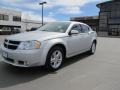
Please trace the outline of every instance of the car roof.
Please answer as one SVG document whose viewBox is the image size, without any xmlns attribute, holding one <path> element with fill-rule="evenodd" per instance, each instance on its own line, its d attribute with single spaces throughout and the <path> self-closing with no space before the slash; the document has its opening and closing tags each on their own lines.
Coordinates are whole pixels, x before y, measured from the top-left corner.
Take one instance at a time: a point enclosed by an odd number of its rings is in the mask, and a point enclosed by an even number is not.
<svg viewBox="0 0 120 90">
<path fill-rule="evenodd" d="M 68 22 L 72 24 L 81 24 L 88 25 L 86 24 L 81 22 L 75 21 L 53 21 L 56 22 Z"/>
</svg>

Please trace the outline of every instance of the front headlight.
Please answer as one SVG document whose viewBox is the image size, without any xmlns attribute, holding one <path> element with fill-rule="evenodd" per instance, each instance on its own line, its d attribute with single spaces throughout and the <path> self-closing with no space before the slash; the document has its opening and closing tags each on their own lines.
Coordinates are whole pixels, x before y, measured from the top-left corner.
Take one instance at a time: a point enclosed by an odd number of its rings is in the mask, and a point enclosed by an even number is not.
<svg viewBox="0 0 120 90">
<path fill-rule="evenodd" d="M 22 41 L 18 47 L 18 49 L 25 50 L 38 49 L 40 48 L 41 44 L 39 41 L 34 41 L 36 40 L 32 41 Z"/>
</svg>

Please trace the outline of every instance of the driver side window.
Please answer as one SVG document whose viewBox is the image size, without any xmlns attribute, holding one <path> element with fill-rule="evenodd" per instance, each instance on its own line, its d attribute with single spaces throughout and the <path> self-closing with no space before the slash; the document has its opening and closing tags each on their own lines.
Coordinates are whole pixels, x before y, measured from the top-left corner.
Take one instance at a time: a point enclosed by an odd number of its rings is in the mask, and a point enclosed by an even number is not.
<svg viewBox="0 0 120 90">
<path fill-rule="evenodd" d="M 81 27 L 79 24 L 75 24 L 77 25 L 72 25 L 74 26 L 70 29 L 72 30 L 76 30 L 80 33 L 82 28 Z"/>
</svg>

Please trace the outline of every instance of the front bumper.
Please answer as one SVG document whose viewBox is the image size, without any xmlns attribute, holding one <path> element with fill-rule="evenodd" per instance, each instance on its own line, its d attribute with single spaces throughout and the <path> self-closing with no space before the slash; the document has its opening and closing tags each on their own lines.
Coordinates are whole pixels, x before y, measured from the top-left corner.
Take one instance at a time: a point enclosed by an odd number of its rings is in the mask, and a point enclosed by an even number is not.
<svg viewBox="0 0 120 90">
<path fill-rule="evenodd" d="M 2 55 L 4 59 L 4 63 L 5 62 L 14 66 L 25 67 L 40 66 L 41 65 L 42 57 L 42 49 L 28 50 L 12 50 L 8 49 L 3 46 L 1 46 L 2 48 Z"/>
</svg>

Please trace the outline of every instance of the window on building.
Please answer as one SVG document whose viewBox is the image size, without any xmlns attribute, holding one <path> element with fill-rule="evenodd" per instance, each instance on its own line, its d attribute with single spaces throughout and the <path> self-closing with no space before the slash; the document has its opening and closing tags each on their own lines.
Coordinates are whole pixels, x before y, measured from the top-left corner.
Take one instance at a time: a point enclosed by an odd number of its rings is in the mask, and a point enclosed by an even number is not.
<svg viewBox="0 0 120 90">
<path fill-rule="evenodd" d="M 13 21 L 21 21 L 21 17 L 19 16 L 13 16 Z"/>
<path fill-rule="evenodd" d="M 115 19 L 116 19 L 120 18 L 120 11 L 112 11 L 110 14 L 110 18 Z"/>
<path fill-rule="evenodd" d="M 4 20 L 8 21 L 9 20 L 9 16 L 8 15 L 4 15 L 3 19 L 4 17 Z"/>
<path fill-rule="evenodd" d="M 4 20 L 8 21 L 9 20 L 9 16 L 8 15 L 0 14 L 0 20 Z"/>
<path fill-rule="evenodd" d="M 0 20 L 3 20 L 3 16 L 4 15 L 0 14 Z"/>
</svg>

